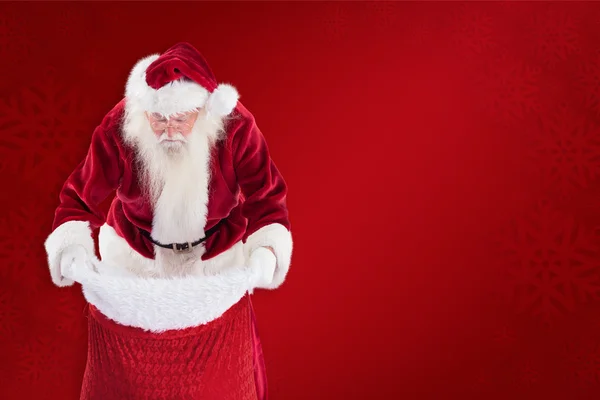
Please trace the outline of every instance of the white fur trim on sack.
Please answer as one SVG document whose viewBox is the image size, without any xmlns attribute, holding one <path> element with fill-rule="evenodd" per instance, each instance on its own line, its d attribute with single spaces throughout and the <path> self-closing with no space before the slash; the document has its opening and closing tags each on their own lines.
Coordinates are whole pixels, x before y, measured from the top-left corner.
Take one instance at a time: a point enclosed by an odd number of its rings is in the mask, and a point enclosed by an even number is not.
<svg viewBox="0 0 600 400">
<path fill-rule="evenodd" d="M 70 266 L 63 273 L 71 279 L 81 284 L 85 298 L 107 317 L 122 325 L 136 327 L 153 332 L 163 332 L 167 330 L 188 328 L 205 324 L 218 318 L 241 299 L 249 291 L 255 286 L 259 278 L 256 272 L 246 267 L 233 267 L 214 276 L 190 276 L 178 278 L 142 278 L 127 273 L 125 269 L 116 267 L 95 259 L 91 267 L 87 265 Z"/>
<path fill-rule="evenodd" d="M 143 111 L 156 112 L 168 116 L 197 109 L 207 105 L 207 110 L 210 114 L 220 117 L 228 116 L 235 107 L 239 98 L 237 90 L 229 84 L 220 84 L 211 94 L 205 88 L 193 81 L 174 81 L 156 90 L 148 85 L 146 81 L 146 69 L 159 57 L 158 53 L 146 57 L 138 61 L 131 71 L 127 81 L 125 94 L 129 107 L 134 107 Z"/>
<path fill-rule="evenodd" d="M 287 275 L 290 266 L 293 247 L 293 242 L 291 234 L 283 225 L 276 223 L 264 226 L 249 236 L 244 246 L 244 253 L 246 260 L 250 259 L 253 252 L 260 247 L 271 247 L 274 251 L 277 263 L 274 275 L 270 284 L 258 287 L 266 289 L 274 289 L 279 287 L 284 281 Z"/>
<path fill-rule="evenodd" d="M 95 248 L 91 230 L 87 221 L 69 221 L 57 227 L 48 237 L 45 241 L 44 246 L 47 253 L 47 257 L 52 281 L 56 286 L 63 287 L 72 285 L 73 281 L 65 277 L 62 277 L 60 267 L 62 254 L 64 250 L 73 245 L 80 245 L 84 247 L 87 252 L 91 255 L 95 255 Z"/>
</svg>

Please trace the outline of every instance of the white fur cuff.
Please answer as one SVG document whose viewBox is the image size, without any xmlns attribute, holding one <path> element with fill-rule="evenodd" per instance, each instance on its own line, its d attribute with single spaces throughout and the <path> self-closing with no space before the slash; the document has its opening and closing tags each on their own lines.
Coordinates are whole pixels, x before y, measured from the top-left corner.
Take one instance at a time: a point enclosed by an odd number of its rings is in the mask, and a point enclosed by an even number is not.
<svg viewBox="0 0 600 400">
<path fill-rule="evenodd" d="M 277 260 L 273 252 L 263 247 L 259 247 L 252 252 L 248 261 L 248 266 L 253 273 L 256 280 L 254 281 L 253 288 L 262 288 L 269 287 L 272 283 L 276 270 Z"/>
<path fill-rule="evenodd" d="M 59 226 L 49 235 L 44 244 L 47 255 L 48 263 L 52 280 L 55 285 L 60 287 L 69 286 L 73 284 L 72 280 L 62 277 L 60 268 L 62 252 L 68 247 L 76 244 L 81 245 L 91 254 L 95 254 L 95 248 L 93 239 L 91 235 L 92 232 L 87 221 L 69 221 Z"/>
<path fill-rule="evenodd" d="M 251 259 L 252 254 L 258 247 L 271 247 L 274 251 L 277 263 L 273 278 L 271 283 L 261 288 L 272 289 L 278 288 L 284 281 L 290 268 L 293 245 L 291 233 L 282 224 L 274 223 L 261 228 L 249 236 L 244 246 L 244 254 L 247 261 Z"/>
</svg>

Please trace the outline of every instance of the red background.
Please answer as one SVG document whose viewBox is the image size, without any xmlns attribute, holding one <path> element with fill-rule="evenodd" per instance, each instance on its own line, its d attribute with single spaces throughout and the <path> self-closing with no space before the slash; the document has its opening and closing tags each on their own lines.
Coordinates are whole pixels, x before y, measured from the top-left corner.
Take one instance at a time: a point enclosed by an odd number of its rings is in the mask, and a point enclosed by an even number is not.
<svg viewBox="0 0 600 400">
<path fill-rule="evenodd" d="M 254 295 L 273 400 L 332 399 L 592 399 L 600 395 L 600 56 L 600 5 L 596 3 L 415 2 L 281 3 L 27 3 L 0 3 L 0 164 L 2 192 L 0 196 L 0 387 L 1 399 L 77 398 L 86 357 L 85 304 L 79 286 L 59 290 L 51 284 L 42 243 L 49 233 L 60 185 L 85 153 L 93 128 L 121 97 L 128 72 L 137 59 L 185 39 L 203 51 L 220 81 L 235 83 L 266 136 L 274 158 L 290 187 L 289 203 L 296 246 L 289 278 L 279 290 Z"/>
</svg>

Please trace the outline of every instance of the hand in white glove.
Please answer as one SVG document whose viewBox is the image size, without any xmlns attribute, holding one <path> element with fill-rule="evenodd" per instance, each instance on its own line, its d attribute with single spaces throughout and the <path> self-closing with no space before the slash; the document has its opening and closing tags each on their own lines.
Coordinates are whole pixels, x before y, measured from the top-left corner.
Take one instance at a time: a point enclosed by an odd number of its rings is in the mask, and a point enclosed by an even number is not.
<svg viewBox="0 0 600 400">
<path fill-rule="evenodd" d="M 268 249 L 260 246 L 251 253 L 248 262 L 248 267 L 254 272 L 256 280 L 255 279 L 254 287 L 261 288 L 266 288 L 272 283 L 276 268 L 277 260 L 273 252 Z"/>
<path fill-rule="evenodd" d="M 74 282 L 70 279 L 64 277 L 63 275 L 68 274 L 68 271 L 72 268 L 81 268 L 85 267 L 85 263 L 91 262 L 92 255 L 90 255 L 84 246 L 77 244 L 73 244 L 64 249 L 60 256 L 60 271 L 51 270 L 51 277 L 54 284 L 60 287 L 72 286 Z"/>
</svg>

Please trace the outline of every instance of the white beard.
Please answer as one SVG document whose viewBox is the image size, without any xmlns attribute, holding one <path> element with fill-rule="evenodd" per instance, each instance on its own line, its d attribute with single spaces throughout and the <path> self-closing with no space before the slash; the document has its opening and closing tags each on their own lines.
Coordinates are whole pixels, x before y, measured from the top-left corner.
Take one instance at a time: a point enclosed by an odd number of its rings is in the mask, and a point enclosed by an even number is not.
<svg viewBox="0 0 600 400">
<path fill-rule="evenodd" d="M 126 142 L 134 146 L 141 174 L 140 184 L 153 205 L 153 227 L 151 232 L 153 239 L 163 244 L 194 242 L 204 236 L 207 213 L 208 189 L 210 178 L 210 156 L 212 147 L 222 133 L 223 120 L 217 119 L 207 119 L 204 113 L 200 113 L 192 131 L 185 142 L 173 143 L 160 143 L 143 114 L 130 112 L 126 117 L 124 130 Z M 170 276 L 190 273 L 193 264 L 204 252 L 204 247 L 198 244 L 192 253 L 181 254 L 156 246 L 156 264 L 161 266 L 162 271 L 145 271 L 153 275 L 163 275 Z"/>
</svg>

